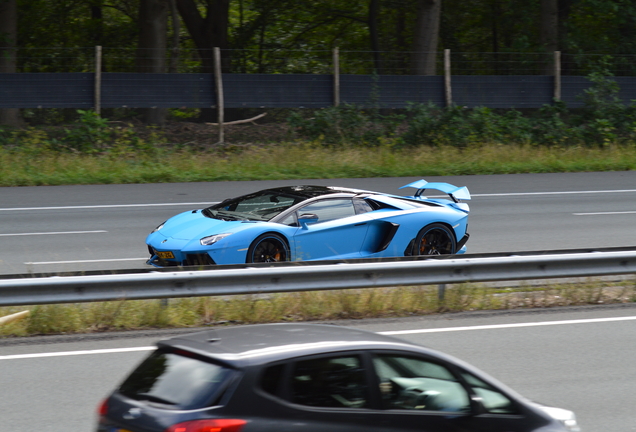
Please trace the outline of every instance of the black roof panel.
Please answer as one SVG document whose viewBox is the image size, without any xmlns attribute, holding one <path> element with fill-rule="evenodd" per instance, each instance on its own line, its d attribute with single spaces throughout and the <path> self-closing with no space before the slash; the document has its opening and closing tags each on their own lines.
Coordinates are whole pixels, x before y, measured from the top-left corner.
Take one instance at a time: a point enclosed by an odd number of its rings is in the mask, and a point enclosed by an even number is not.
<svg viewBox="0 0 636 432">
<path fill-rule="evenodd" d="M 330 325 L 285 323 L 283 324 L 268 324 L 218 328 L 166 340 L 159 342 L 159 346 L 170 346 L 182 348 L 224 361 L 239 367 L 244 363 L 262 363 L 299 356 L 354 349 L 406 349 L 424 350 L 424 348 L 400 339 L 371 332 L 350 328 Z"/>
</svg>

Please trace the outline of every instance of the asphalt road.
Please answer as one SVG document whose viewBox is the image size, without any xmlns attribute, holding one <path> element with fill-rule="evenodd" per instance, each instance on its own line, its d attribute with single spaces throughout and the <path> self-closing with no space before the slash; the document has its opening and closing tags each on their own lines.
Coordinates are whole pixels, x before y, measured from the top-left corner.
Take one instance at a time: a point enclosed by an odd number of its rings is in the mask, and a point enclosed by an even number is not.
<svg viewBox="0 0 636 432">
<path fill-rule="evenodd" d="M 523 395 L 538 402 L 574 410 L 585 432 L 611 431 L 622 432 L 636 431 L 632 406 L 636 396 L 636 370 L 632 362 L 636 354 L 636 304 L 493 312 L 475 312 L 397 319 L 348 321 L 341 324 L 379 332 L 401 332 L 400 337 L 446 352 L 469 362 L 502 381 Z M 0 341 L 0 422 L 6 430 L 50 432 L 92 431 L 96 420 L 95 410 L 98 404 L 146 354 L 155 341 L 171 334 L 165 330 L 147 333 L 101 334 L 85 336 L 41 337 Z"/>
<path fill-rule="evenodd" d="M 636 304 L 612 306 L 520 311 L 465 313 L 403 319 L 354 321 L 345 324 L 374 331 L 408 331 L 399 336 L 444 351 L 475 364 L 533 400 L 575 410 L 585 432 L 608 430 L 624 432 L 635 431 L 632 403 L 636 398 L 636 370 L 632 364 L 636 353 Z M 339 185 L 393 193 L 414 178 L 284 181 L 0 188 L 0 274 L 49 271 L 141 268 L 147 254 L 143 239 L 152 228 L 177 212 L 202 207 L 207 203 L 275 185 L 304 184 Z M 472 193 L 469 253 L 523 251 L 636 245 L 636 172 L 543 174 L 426 178 L 468 186 Z M 96 405 L 145 354 L 154 341 L 170 333 L 162 332 L 50 337 L 0 340 L 0 422 L 15 431 L 69 432 L 93 430 Z M 90 352 L 110 348 L 112 352 Z"/>
<path fill-rule="evenodd" d="M 111 270 L 143 267 L 148 255 L 144 239 L 153 228 L 172 215 L 230 197 L 277 185 L 302 184 L 337 185 L 400 194 L 398 188 L 418 178 L 375 178 L 283 181 L 263 181 L 155 184 L 0 188 L 0 274 L 89 270 Z M 444 181 L 469 188 L 473 196 L 469 226 L 471 238 L 467 245 L 470 253 L 505 252 L 623 246 L 636 246 L 636 231 L 633 227 L 636 216 L 636 172 L 491 175 L 448 177 L 428 177 L 428 181 Z"/>
</svg>

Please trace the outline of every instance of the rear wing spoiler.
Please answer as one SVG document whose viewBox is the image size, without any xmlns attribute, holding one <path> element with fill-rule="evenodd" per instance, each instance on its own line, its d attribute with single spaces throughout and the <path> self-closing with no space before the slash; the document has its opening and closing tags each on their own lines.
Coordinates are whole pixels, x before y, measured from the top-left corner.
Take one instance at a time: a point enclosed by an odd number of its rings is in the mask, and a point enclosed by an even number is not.
<svg viewBox="0 0 636 432">
<path fill-rule="evenodd" d="M 471 199 L 469 191 L 467 187 L 458 187 L 448 183 L 438 182 L 428 182 L 422 179 L 411 183 L 399 188 L 401 189 L 409 187 L 416 188 L 417 192 L 415 193 L 414 198 L 420 198 L 423 192 L 428 189 L 431 189 L 443 192 L 449 195 L 453 202 L 457 203 L 461 200 L 467 201 Z"/>
</svg>

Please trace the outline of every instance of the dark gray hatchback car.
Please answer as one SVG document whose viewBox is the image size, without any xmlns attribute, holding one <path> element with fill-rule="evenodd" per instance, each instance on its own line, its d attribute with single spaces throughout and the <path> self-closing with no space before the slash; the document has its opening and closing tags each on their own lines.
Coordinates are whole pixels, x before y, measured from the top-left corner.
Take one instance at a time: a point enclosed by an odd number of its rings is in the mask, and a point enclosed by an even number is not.
<svg viewBox="0 0 636 432">
<path fill-rule="evenodd" d="M 150 354 L 99 407 L 98 432 L 386 432 L 408 431 L 429 432 L 572 432 L 580 430 L 572 411 L 539 405 L 529 401 L 482 372 L 455 358 L 400 339 L 360 330 L 328 325 L 296 324 L 269 324 L 215 329 L 159 341 L 157 350 Z"/>
</svg>

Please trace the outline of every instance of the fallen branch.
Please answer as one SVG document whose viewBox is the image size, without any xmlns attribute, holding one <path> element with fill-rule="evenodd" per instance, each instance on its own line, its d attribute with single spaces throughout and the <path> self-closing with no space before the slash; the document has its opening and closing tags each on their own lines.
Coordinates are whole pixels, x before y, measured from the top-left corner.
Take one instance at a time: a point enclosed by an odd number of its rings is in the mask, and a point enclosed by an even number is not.
<svg viewBox="0 0 636 432">
<path fill-rule="evenodd" d="M 0 317 L 0 325 L 8 324 L 15 321 L 19 320 L 25 317 L 29 314 L 29 313 L 28 309 L 27 311 L 20 312 L 10 315 L 2 317 Z"/>
<path fill-rule="evenodd" d="M 268 113 L 263 113 L 251 118 L 242 120 L 238 120 L 229 122 L 224 122 L 223 125 L 232 125 L 253 122 L 258 119 L 263 117 Z M 206 122 L 207 125 L 218 126 L 219 126 L 219 123 L 212 123 Z"/>
</svg>

